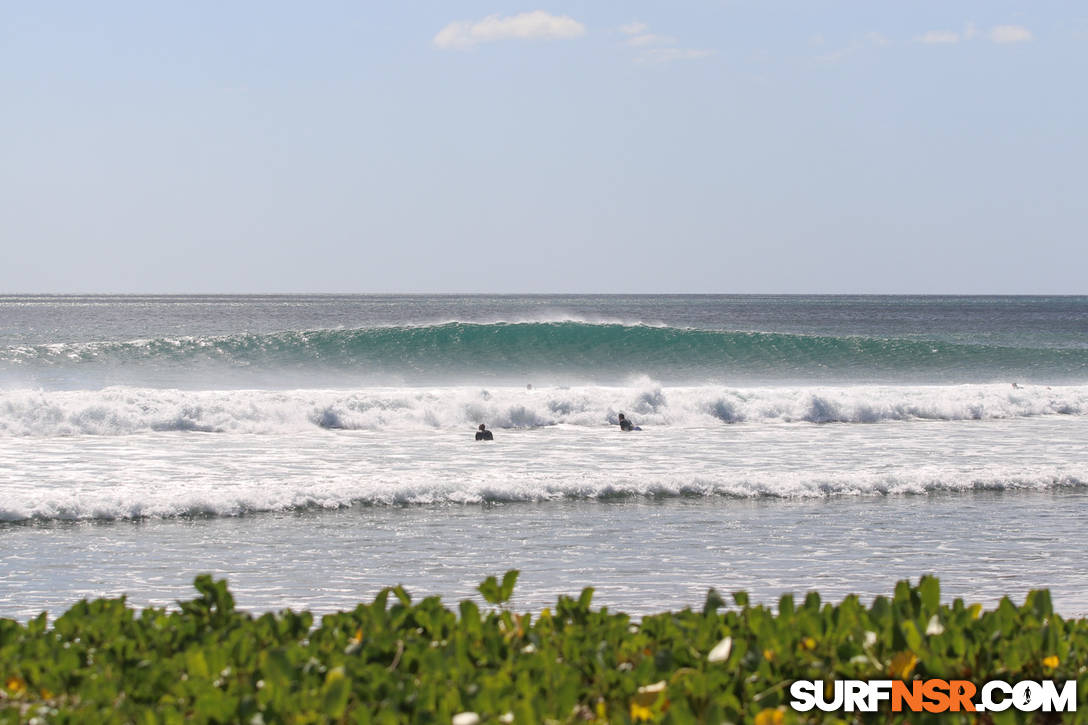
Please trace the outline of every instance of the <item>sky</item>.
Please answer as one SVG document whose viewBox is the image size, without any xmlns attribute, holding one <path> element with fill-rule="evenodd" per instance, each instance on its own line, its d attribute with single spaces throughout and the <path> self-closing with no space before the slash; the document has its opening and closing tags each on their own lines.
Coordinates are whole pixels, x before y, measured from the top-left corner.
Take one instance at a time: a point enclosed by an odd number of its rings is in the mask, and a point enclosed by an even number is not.
<svg viewBox="0 0 1088 725">
<path fill-rule="evenodd" d="M 54 2 L 0 3 L 0 293 L 533 292 L 1083 294 L 1088 292 L 1088 8 L 1083 2 L 767 0 L 401 2 Z"/>
</svg>

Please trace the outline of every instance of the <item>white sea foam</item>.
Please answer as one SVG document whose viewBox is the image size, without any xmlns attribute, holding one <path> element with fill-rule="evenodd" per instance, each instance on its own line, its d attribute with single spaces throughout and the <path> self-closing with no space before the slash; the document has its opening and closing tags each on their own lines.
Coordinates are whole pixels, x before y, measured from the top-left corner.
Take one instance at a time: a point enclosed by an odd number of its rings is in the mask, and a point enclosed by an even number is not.
<svg viewBox="0 0 1088 725">
<path fill-rule="evenodd" d="M 0 436 L 124 435 L 152 431 L 275 433 L 316 428 L 350 430 L 398 430 L 456 428 L 483 422 L 497 429 L 561 425 L 598 426 L 613 424 L 622 410 L 640 425 L 692 427 L 732 424 L 809 423 L 876 423 L 886 421 L 948 420 L 993 420 L 1053 415 L 1088 416 L 1088 386 L 1011 386 L 1007 385 L 796 387 L 736 388 L 716 386 L 664 387 L 644 378 L 624 387 L 521 388 L 497 387 L 372 388 L 353 390 L 244 390 L 198 391 L 121 387 L 78 391 L 0 390 Z"/>
<path fill-rule="evenodd" d="M 765 389 L 662 388 L 646 380 L 623 388 L 521 389 L 438 388 L 343 391 L 171 391 L 117 388 L 94 392 L 8 394 L 0 408 L 8 433 L 0 437 L 0 520 L 129 519 L 334 509 L 362 505 L 440 505 L 652 497 L 793 499 L 986 491 L 1082 489 L 1088 481 L 1088 426 L 1083 389 L 913 388 Z M 606 423 L 621 409 L 644 428 L 628 435 Z M 471 433 L 480 419 L 497 429 L 494 444 L 475 443 Z M 905 421 L 876 425 L 821 425 L 810 422 L 832 419 Z"/>
<path fill-rule="evenodd" d="M 255 513 L 346 508 L 355 505 L 420 505 L 540 502 L 563 500 L 612 500 L 635 497 L 652 498 L 692 497 L 802 499 L 848 496 L 891 496 L 946 492 L 1047 490 L 1086 487 L 1088 480 L 1053 469 L 948 474 L 936 470 L 887 474 L 860 473 L 751 475 L 717 480 L 681 474 L 639 482 L 619 482 L 605 475 L 565 479 L 495 477 L 491 479 L 452 481 L 424 474 L 408 481 L 364 480 L 347 476 L 299 485 L 242 484 L 233 486 L 211 481 L 172 486 L 116 485 L 100 491 L 71 488 L 48 491 L 34 490 L 10 492 L 0 504 L 0 521 L 51 520 L 119 520 L 189 516 L 237 516 Z"/>
</svg>

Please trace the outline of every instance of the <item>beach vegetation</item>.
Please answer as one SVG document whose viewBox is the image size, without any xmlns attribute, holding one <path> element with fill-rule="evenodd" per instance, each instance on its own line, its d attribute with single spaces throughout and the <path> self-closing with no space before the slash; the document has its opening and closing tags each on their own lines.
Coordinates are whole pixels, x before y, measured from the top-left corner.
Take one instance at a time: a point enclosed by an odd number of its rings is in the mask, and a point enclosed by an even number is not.
<svg viewBox="0 0 1088 725">
<path fill-rule="evenodd" d="M 470 599 L 448 607 L 437 597 L 414 598 L 401 586 L 387 588 L 354 609 L 321 616 L 289 610 L 255 615 L 238 609 L 226 583 L 205 575 L 195 579 L 196 597 L 169 608 L 132 608 L 123 597 L 78 602 L 50 623 L 45 613 L 24 623 L 0 618 L 0 722 L 113 723 L 454 723 L 755 723 L 759 724 L 875 722 L 1086 722 L 1087 707 L 1072 713 L 881 713 L 873 715 L 791 711 L 789 685 L 796 680 L 874 679 L 1077 680 L 1077 704 L 1088 703 L 1088 619 L 1066 619 L 1054 612 L 1048 591 L 1032 591 L 1020 606 L 1005 597 L 991 610 L 956 599 L 942 604 L 937 578 L 900 582 L 891 594 L 865 603 L 855 595 L 831 604 L 812 591 L 799 600 L 786 594 L 773 606 L 752 603 L 743 591 L 727 599 L 712 589 L 702 606 L 637 618 L 592 605 L 593 589 L 558 598 L 554 606 L 535 613 L 517 613 L 511 605 L 518 572 L 480 584 L 485 608 Z"/>
</svg>

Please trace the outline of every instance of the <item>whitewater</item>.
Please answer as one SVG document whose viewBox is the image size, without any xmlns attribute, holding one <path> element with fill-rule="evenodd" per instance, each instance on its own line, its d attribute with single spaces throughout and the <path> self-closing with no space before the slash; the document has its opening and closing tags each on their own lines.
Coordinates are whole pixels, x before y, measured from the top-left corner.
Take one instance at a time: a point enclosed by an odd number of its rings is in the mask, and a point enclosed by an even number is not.
<svg viewBox="0 0 1088 725">
<path fill-rule="evenodd" d="M 125 435 L 153 431 L 189 431 L 216 433 L 284 434 L 318 428 L 330 430 L 461 431 L 485 420 L 492 428 L 515 429 L 562 425 L 587 427 L 617 425 L 619 412 L 626 410 L 646 426 L 696 427 L 716 424 L 821 423 L 875 423 L 884 421 L 961 420 L 996 420 L 1049 415 L 1088 416 L 1088 386 L 1042 386 L 1016 385 L 779 387 L 775 388 L 664 387 L 648 380 L 631 386 L 527 388 L 428 387 L 351 390 L 230 390 L 206 391 L 113 387 L 92 391 L 11 390 L 0 392 L 0 435 L 21 436 Z"/>
<path fill-rule="evenodd" d="M 601 602 L 639 612 L 698 603 L 707 586 L 750 589 L 769 597 L 810 587 L 872 594 L 888 590 L 895 577 L 941 573 L 947 592 L 987 599 L 1049 585 L 1073 613 L 1088 611 L 1078 576 L 1088 485 L 1088 304 L 1086 298 L 971 298 L 486 296 L 76 297 L 0 296 L 0 616 L 26 616 L 68 605 L 74 597 L 129 592 L 137 602 L 165 604 L 184 594 L 192 576 L 205 570 L 229 577 L 243 607 L 350 606 L 379 587 L 400 580 L 446 596 L 468 596 L 479 579 L 510 567 L 523 568 L 527 607 L 583 584 L 597 585 Z M 494 444 L 476 444 L 471 434 L 483 422 L 496 433 Z M 621 411 L 643 429 L 626 435 L 615 425 Z"/>
</svg>

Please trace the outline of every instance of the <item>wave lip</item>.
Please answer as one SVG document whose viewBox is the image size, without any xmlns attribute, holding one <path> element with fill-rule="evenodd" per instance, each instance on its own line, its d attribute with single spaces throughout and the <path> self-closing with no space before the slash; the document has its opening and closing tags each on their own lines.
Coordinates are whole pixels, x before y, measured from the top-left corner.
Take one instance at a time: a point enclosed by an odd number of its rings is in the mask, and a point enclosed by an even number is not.
<svg viewBox="0 0 1088 725">
<path fill-rule="evenodd" d="M 510 387 L 369 388 L 356 390 L 245 390 L 199 391 L 120 387 L 86 391 L 0 390 L 0 436 L 41 437 L 84 435 L 110 436 L 168 432 L 270 434 L 299 432 L 370 430 L 423 431 L 466 428 L 485 421 L 491 428 L 529 428 L 559 425 L 591 427 L 616 424 L 619 411 L 628 412 L 643 426 L 702 427 L 729 424 L 835 423 L 856 424 L 921 421 L 998 420 L 1053 415 L 1088 416 L 1088 386 L 975 385 L 941 386 L 820 386 L 739 388 L 720 386 L 664 386 L 645 378 L 626 387 L 590 386 L 529 389 Z"/>
</svg>

